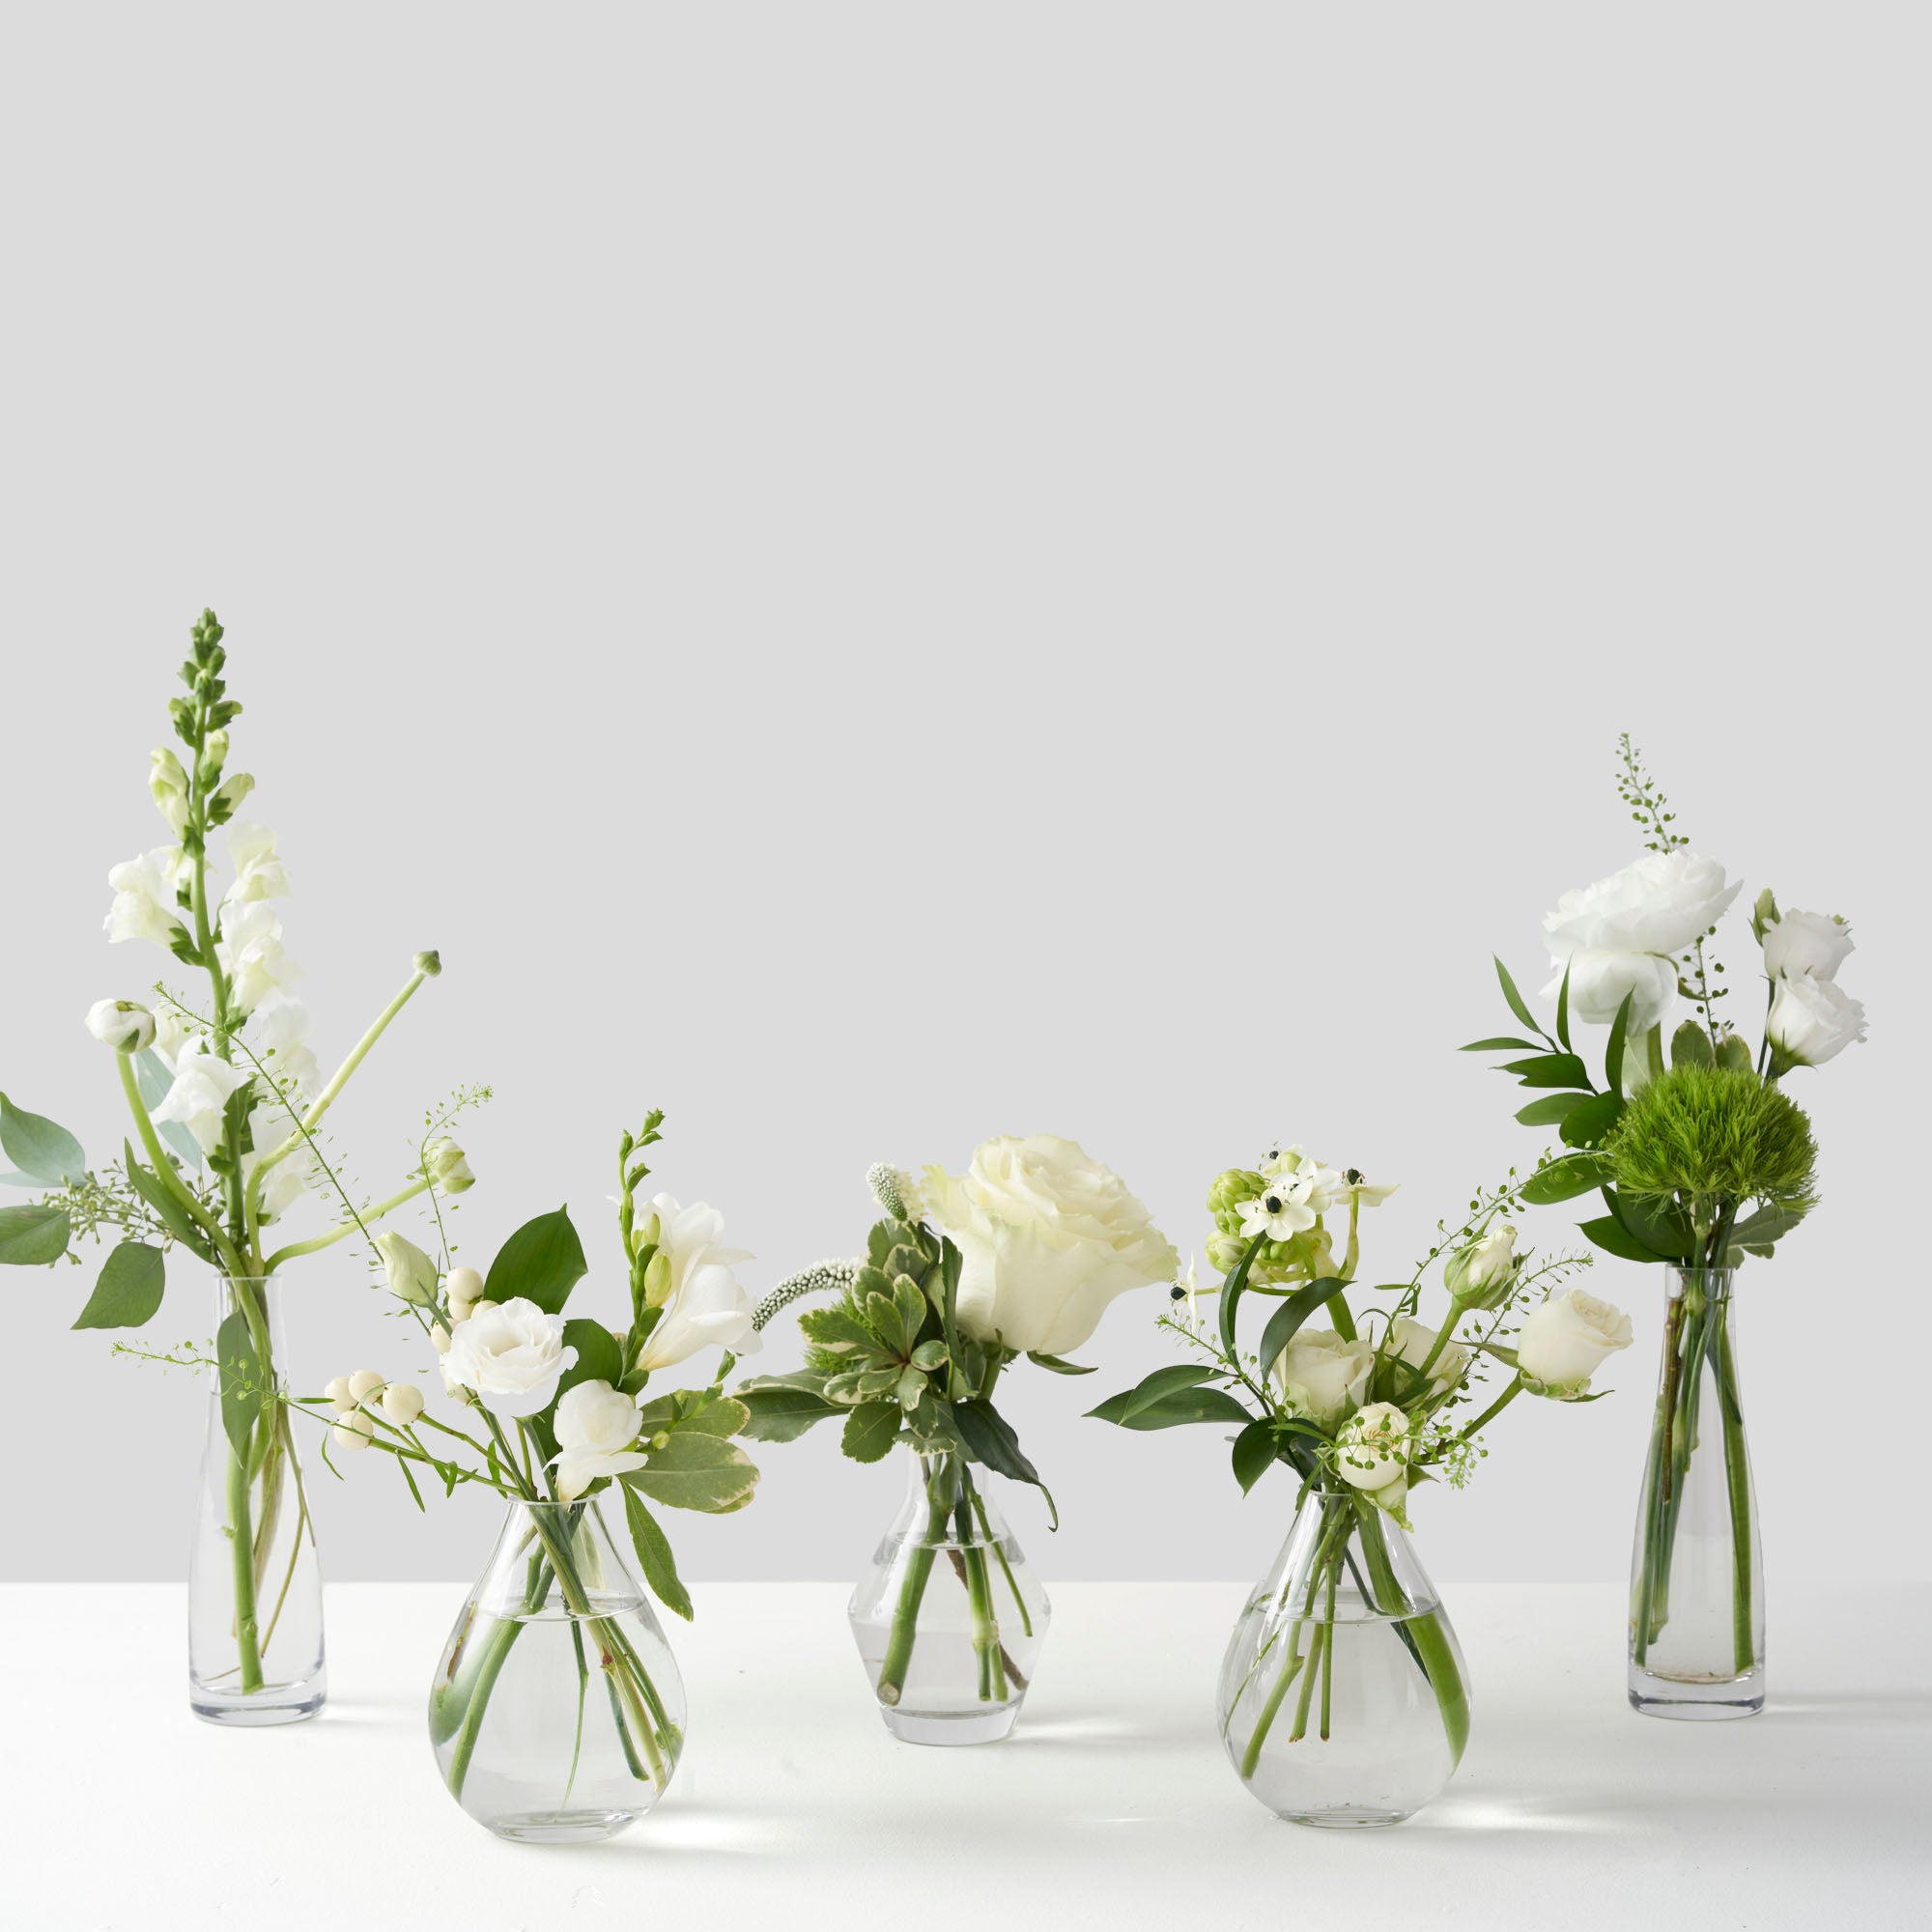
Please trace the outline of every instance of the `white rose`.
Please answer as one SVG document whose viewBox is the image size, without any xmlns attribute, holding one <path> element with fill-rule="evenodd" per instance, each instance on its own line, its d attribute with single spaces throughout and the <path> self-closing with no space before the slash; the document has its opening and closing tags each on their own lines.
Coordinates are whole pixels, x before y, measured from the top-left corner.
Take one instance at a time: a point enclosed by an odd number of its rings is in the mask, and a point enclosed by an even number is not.
<svg viewBox="0 0 1932 1932">
<path fill-rule="evenodd" d="M 281 922 L 268 902 L 241 903 L 225 902 L 220 911 L 220 935 L 215 949 L 218 961 L 231 981 L 234 1007 L 242 1012 L 251 1012 L 270 992 L 303 976 L 283 951 Z"/>
<path fill-rule="evenodd" d="M 967 1334 L 1015 1350 L 1064 1355 L 1090 1338 L 1109 1302 L 1132 1287 L 1173 1280 L 1179 1263 L 1176 1249 L 1152 1227 L 1149 1211 L 1110 1169 L 1089 1157 L 1076 1143 L 1056 1136 L 998 1137 L 980 1146 L 965 1176 L 956 1178 L 934 1166 L 925 1172 L 925 1190 L 933 1218 L 958 1246 L 964 1259 L 956 1303 L 956 1322 Z"/>
<path fill-rule="evenodd" d="M 1852 1043 L 1865 1039 L 1864 1007 L 1830 980 L 1802 977 L 1778 980 L 1766 1029 L 1780 1071 L 1789 1066 L 1824 1065 Z"/>
<path fill-rule="evenodd" d="M 234 822 L 228 828 L 229 854 L 235 876 L 224 895 L 224 903 L 240 904 L 288 896 L 292 889 L 282 863 L 276 853 L 276 836 L 270 828 L 260 824 Z"/>
<path fill-rule="evenodd" d="M 1559 969 L 1542 991 L 1552 1002 L 1560 996 L 1565 970 L 1570 976 L 1570 1013 L 1577 1019 L 1596 1024 L 1611 1024 L 1627 995 L 1633 1005 L 1628 1026 L 1632 1038 L 1659 1022 L 1668 1009 L 1677 988 L 1678 971 L 1674 959 L 1647 953 L 1577 952 L 1559 962 Z"/>
<path fill-rule="evenodd" d="M 110 999 L 97 1002 L 87 1011 L 86 1024 L 91 1034 L 99 1040 L 123 1052 L 137 1052 L 152 1043 L 156 1031 L 155 1015 L 148 1008 L 136 1002 Z"/>
<path fill-rule="evenodd" d="M 553 1459 L 560 1499 L 571 1502 L 599 1478 L 612 1477 L 646 1466 L 647 1457 L 633 1450 L 641 1423 L 636 1400 L 617 1392 L 608 1380 L 591 1379 L 574 1384 L 559 1401 L 553 1423 L 560 1452 Z"/>
<path fill-rule="evenodd" d="M 1435 1340 L 1436 1330 L 1412 1317 L 1404 1316 L 1394 1323 L 1389 1353 L 1415 1369 L 1420 1369 Z M 1463 1345 L 1451 1341 L 1446 1343 L 1431 1366 L 1429 1387 L 1438 1392 L 1454 1387 L 1462 1381 L 1471 1363 L 1471 1350 Z"/>
<path fill-rule="evenodd" d="M 1548 1387 L 1580 1390 L 1607 1355 L 1632 1346 L 1633 1334 L 1628 1314 L 1574 1286 L 1553 1293 L 1525 1319 L 1517 1343 L 1518 1367 L 1523 1376 Z"/>
<path fill-rule="evenodd" d="M 165 747 L 151 753 L 150 793 L 178 839 L 187 824 L 189 813 L 187 775 L 174 753 Z"/>
<path fill-rule="evenodd" d="M 1285 1392 L 1299 1412 L 1329 1429 L 1364 1399 L 1376 1352 L 1366 1340 L 1345 1341 L 1334 1329 L 1303 1329 L 1292 1339 L 1278 1361 L 1278 1371 Z"/>
<path fill-rule="evenodd" d="M 566 1349 L 561 1341 L 565 1318 L 549 1314 L 525 1297 L 515 1297 L 497 1306 L 480 1309 L 454 1330 L 449 1350 L 440 1359 L 446 1385 L 471 1389 L 498 1417 L 526 1417 L 539 1412 L 550 1403 L 560 1376 L 575 1358 L 576 1349 Z"/>
<path fill-rule="evenodd" d="M 1478 1239 L 1453 1256 L 1444 1268 L 1444 1285 L 1451 1297 L 1467 1308 L 1493 1309 L 1506 1298 L 1520 1265 L 1516 1252 L 1517 1231 L 1510 1223 L 1492 1223 Z"/>
<path fill-rule="evenodd" d="M 639 1356 L 639 1366 L 651 1371 L 670 1366 L 712 1345 L 742 1353 L 755 1352 L 760 1342 L 752 1326 L 753 1306 L 732 1271 L 735 1264 L 752 1258 L 749 1253 L 724 1246 L 723 1214 L 701 1202 L 684 1208 L 674 1197 L 665 1194 L 653 1197 L 648 1209 L 657 1216 L 659 1245 L 648 1293 L 649 1304 L 664 1310 Z"/>
<path fill-rule="evenodd" d="M 1404 1476 L 1407 1463 L 1409 1439 L 1409 1418 L 1399 1406 L 1376 1402 L 1356 1411 L 1337 1435 L 1336 1464 L 1345 1481 L 1357 1490 L 1379 1492 Z"/>
<path fill-rule="evenodd" d="M 386 1230 L 374 1237 L 376 1247 L 381 1255 L 390 1290 L 404 1302 L 424 1306 L 433 1300 L 438 1283 L 438 1269 L 430 1256 L 399 1233 Z"/>
<path fill-rule="evenodd" d="M 180 1054 L 170 1091 L 151 1112 L 154 1122 L 177 1122 L 187 1127 L 204 1152 L 211 1152 L 221 1143 L 224 1109 L 230 1096 L 251 1080 L 249 1071 L 218 1058 L 204 1040 L 197 1040 Z"/>
<path fill-rule="evenodd" d="M 1792 908 L 1765 929 L 1762 944 L 1766 975 L 1772 979 L 1806 977 L 1822 980 L 1834 980 L 1838 967 L 1855 949 L 1847 922 Z"/>
<path fill-rule="evenodd" d="M 175 930 L 183 925 L 183 919 L 175 898 L 182 856 L 180 847 L 156 849 L 111 868 L 107 882 L 116 895 L 103 924 L 112 942 L 144 937 L 167 947 Z"/>
</svg>

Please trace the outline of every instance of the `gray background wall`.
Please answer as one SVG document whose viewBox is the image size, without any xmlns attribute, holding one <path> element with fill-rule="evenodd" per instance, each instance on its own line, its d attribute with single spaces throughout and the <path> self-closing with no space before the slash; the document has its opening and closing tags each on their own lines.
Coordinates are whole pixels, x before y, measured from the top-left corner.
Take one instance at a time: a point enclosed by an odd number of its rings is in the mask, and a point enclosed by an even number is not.
<svg viewBox="0 0 1932 1932">
<path fill-rule="evenodd" d="M 5 29 L 0 134 L 7 189 L 0 526 L 7 533 L 5 1088 L 108 1151 L 122 1131 L 110 1067 L 78 1023 L 89 1001 L 143 986 L 157 955 L 103 941 L 106 867 L 159 839 L 142 781 L 189 620 L 212 601 L 230 628 L 239 749 L 298 885 L 285 916 L 326 1057 L 346 1047 L 424 944 L 448 963 L 338 1110 L 339 1142 L 369 1187 L 399 1172 L 422 1107 L 462 1079 L 493 1081 L 459 1229 L 477 1261 L 526 1215 L 569 1200 L 597 1261 L 582 1301 L 618 1292 L 605 1203 L 614 1133 L 651 1102 L 670 1110 L 662 1181 L 724 1208 L 755 1286 L 863 1238 L 869 1160 L 959 1162 L 992 1131 L 1065 1131 L 1127 1176 L 1181 1248 L 1201 1247 L 1208 1179 L 1283 1132 L 1405 1183 L 1373 1224 L 1372 1274 L 1399 1271 L 1474 1184 L 1535 1153 L 1505 1083 L 1452 1048 L 1498 1024 L 1492 949 L 1534 979 L 1546 905 L 1634 854 L 1610 779 L 1617 730 L 1638 734 L 1700 847 L 1793 902 L 1853 916 L 1873 1041 L 1796 1083 L 1825 1145 L 1825 1208 L 1744 1290 L 1744 1360 L 1773 1573 L 1925 1572 L 1924 1540 L 1894 1533 L 1922 1452 L 1919 1397 L 1888 1386 L 1927 1346 L 1918 1218 L 1926 1063 L 1912 986 L 1928 940 L 1920 864 L 1927 400 L 1922 10 L 1674 5 L 1608 10 L 1082 6 L 43 11 Z M 11 1574 L 180 1575 L 202 1414 L 198 1389 L 67 1332 L 87 1275 L 9 1276 Z M 1010 1514 L 1047 1577 L 1253 1575 L 1283 1531 L 1286 1489 L 1238 1499 L 1211 1431 L 1127 1437 L 1077 1412 L 1166 1358 L 1154 1292 L 1116 1306 L 1086 1384 L 1015 1374 L 1009 1410 L 1063 1505 L 1057 1540 L 1028 1496 Z M 1606 1262 L 1593 1284 L 1635 1316 L 1611 1400 L 1576 1412 L 1520 1403 L 1473 1489 L 1421 1503 L 1425 1552 L 1445 1577 L 1613 1577 L 1623 1571 L 1661 1314 L 1656 1277 Z M 851 1467 L 819 1436 L 773 1452 L 751 1513 L 677 1524 L 692 1576 L 849 1576 L 897 1501 L 898 1469 Z M 316 1487 L 330 1575 L 458 1576 L 482 1560 L 488 1498 L 418 1515 L 369 1457 Z M 348 1254 L 295 1276 L 295 1354 L 305 1375 L 412 1364 Z M 206 1333 L 199 1286 L 178 1281 L 161 1330 Z"/>
</svg>

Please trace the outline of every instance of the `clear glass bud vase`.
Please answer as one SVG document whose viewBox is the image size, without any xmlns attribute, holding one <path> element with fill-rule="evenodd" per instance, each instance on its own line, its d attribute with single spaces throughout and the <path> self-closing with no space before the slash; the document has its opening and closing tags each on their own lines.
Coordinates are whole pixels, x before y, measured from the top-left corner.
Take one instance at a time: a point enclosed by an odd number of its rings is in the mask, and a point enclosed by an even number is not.
<svg viewBox="0 0 1932 1932">
<path fill-rule="evenodd" d="M 1008 1736 L 1017 1719 L 1049 1622 L 1049 1602 L 991 1496 L 963 1457 L 910 1455 L 906 1498 L 852 1595 L 847 1615 L 888 1730 L 908 1743 L 952 1746 L 991 1742 Z"/>
<path fill-rule="evenodd" d="M 1467 1742 L 1469 1712 L 1466 1673 L 1453 1630 L 1402 1525 L 1354 1492 L 1305 1491 L 1287 1542 L 1236 1625 L 1221 1669 L 1216 1704 L 1224 1746 L 1246 1789 L 1277 1815 L 1299 1824 L 1349 1827 L 1391 1825 L 1407 1818 L 1443 1790 Z"/>
<path fill-rule="evenodd" d="M 471 1817 L 501 1837 L 524 1842 L 568 1844 L 610 1838 L 651 1810 L 667 1789 L 682 1749 L 686 1710 L 682 1681 L 660 1625 L 591 1500 L 569 1504 L 513 1501 L 489 1564 L 463 1606 L 439 1662 L 429 1700 L 430 1738 L 446 1788 Z"/>
<path fill-rule="evenodd" d="M 1658 1399 L 1646 1464 L 1634 1549 L 1628 1686 L 1631 1705 L 1644 1715 L 1692 1720 L 1754 1716 L 1765 1702 L 1764 1597 L 1760 1538 L 1737 1371 L 1732 1304 L 1733 1270 L 1665 1268 L 1669 1290 Z"/>
<path fill-rule="evenodd" d="M 326 1698 L 321 1575 L 290 1411 L 279 1398 L 287 1390 L 279 1281 L 216 1276 L 215 1367 L 212 1371 L 189 1591 L 190 1703 L 198 1718 L 226 1725 L 260 1726 L 295 1722 L 317 1714 Z"/>
</svg>

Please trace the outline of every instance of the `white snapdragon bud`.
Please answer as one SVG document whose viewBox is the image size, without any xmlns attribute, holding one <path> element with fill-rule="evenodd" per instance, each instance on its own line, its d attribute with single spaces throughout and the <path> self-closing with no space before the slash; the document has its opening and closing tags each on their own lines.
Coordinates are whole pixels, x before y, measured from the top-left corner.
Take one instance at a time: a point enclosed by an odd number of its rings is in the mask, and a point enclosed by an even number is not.
<svg viewBox="0 0 1932 1932">
<path fill-rule="evenodd" d="M 332 1428 L 331 1434 L 337 1448 L 349 1451 L 364 1450 L 373 1445 L 374 1424 L 370 1417 L 359 1410 L 353 1410 L 342 1415 Z"/>
<path fill-rule="evenodd" d="M 155 802 L 176 837 L 180 838 L 187 823 L 190 813 L 187 775 L 174 753 L 167 749 L 158 749 L 151 754 L 150 789 Z"/>
<path fill-rule="evenodd" d="M 484 1293 L 484 1278 L 474 1267 L 458 1266 L 451 1269 L 445 1281 L 445 1291 L 453 1321 L 460 1322 L 468 1319 Z"/>
<path fill-rule="evenodd" d="M 97 1039 L 125 1053 L 136 1052 L 152 1044 L 156 1031 L 155 1015 L 147 1007 L 135 1002 L 124 1000 L 101 1000 L 89 1009 L 86 1018 L 87 1028 Z"/>
<path fill-rule="evenodd" d="M 353 1401 L 358 1405 L 384 1386 L 386 1378 L 381 1373 L 363 1368 L 353 1373 L 348 1381 L 348 1391 Z"/>
<path fill-rule="evenodd" d="M 331 1403 L 338 1412 L 350 1412 L 356 1406 L 356 1399 L 351 1392 L 350 1378 L 339 1376 L 330 1379 L 324 1391 L 325 1398 Z"/>
<path fill-rule="evenodd" d="M 419 1389 L 410 1384 L 389 1384 L 382 1396 L 382 1407 L 386 1418 L 398 1427 L 408 1427 L 421 1415 L 424 1406 L 424 1399 Z"/>
<path fill-rule="evenodd" d="M 439 1274 L 434 1262 L 425 1252 L 397 1232 L 385 1231 L 373 1237 L 382 1259 L 390 1290 L 402 1300 L 412 1305 L 422 1305 L 434 1300 Z"/>
<path fill-rule="evenodd" d="M 454 1196 L 462 1193 L 473 1184 L 474 1179 L 463 1149 L 452 1138 L 442 1137 L 430 1142 L 424 1151 L 423 1163 L 426 1172 L 436 1187 L 445 1195 Z"/>
<path fill-rule="evenodd" d="M 1494 1223 L 1475 1241 L 1453 1256 L 1445 1267 L 1444 1285 L 1451 1297 L 1466 1309 L 1488 1310 L 1501 1305 L 1514 1286 L 1519 1264 L 1516 1249 L 1517 1230 L 1508 1223 Z"/>
<path fill-rule="evenodd" d="M 213 821 L 220 822 L 232 817 L 255 787 L 254 777 L 247 773 L 237 773 L 224 781 L 213 797 L 210 815 Z"/>
</svg>

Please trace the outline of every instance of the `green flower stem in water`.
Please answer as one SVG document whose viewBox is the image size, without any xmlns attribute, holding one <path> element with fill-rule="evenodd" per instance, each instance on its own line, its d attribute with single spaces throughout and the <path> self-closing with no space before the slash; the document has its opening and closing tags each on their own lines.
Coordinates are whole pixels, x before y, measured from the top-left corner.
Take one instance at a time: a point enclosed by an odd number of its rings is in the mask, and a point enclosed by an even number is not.
<svg viewBox="0 0 1932 1932">
<path fill-rule="evenodd" d="M 1752 1606 L 1752 1553 L 1748 1465 L 1741 1406 L 1737 1394 L 1735 1363 L 1728 1329 L 1728 1308 L 1719 1309 L 1718 1378 L 1723 1415 L 1722 1429 L 1733 1553 L 1733 1613 L 1734 1665 L 1740 1676 L 1751 1670 L 1757 1663 Z"/>
<path fill-rule="evenodd" d="M 881 1665 L 877 1686 L 879 1700 L 895 1707 L 902 1696 L 917 1632 L 917 1616 L 928 1582 L 937 1547 L 943 1544 L 952 1505 L 950 1477 L 952 1459 L 944 1456 L 923 1461 L 928 1499 L 928 1519 L 923 1539 L 912 1551 L 891 1625 L 886 1655 Z"/>
</svg>

